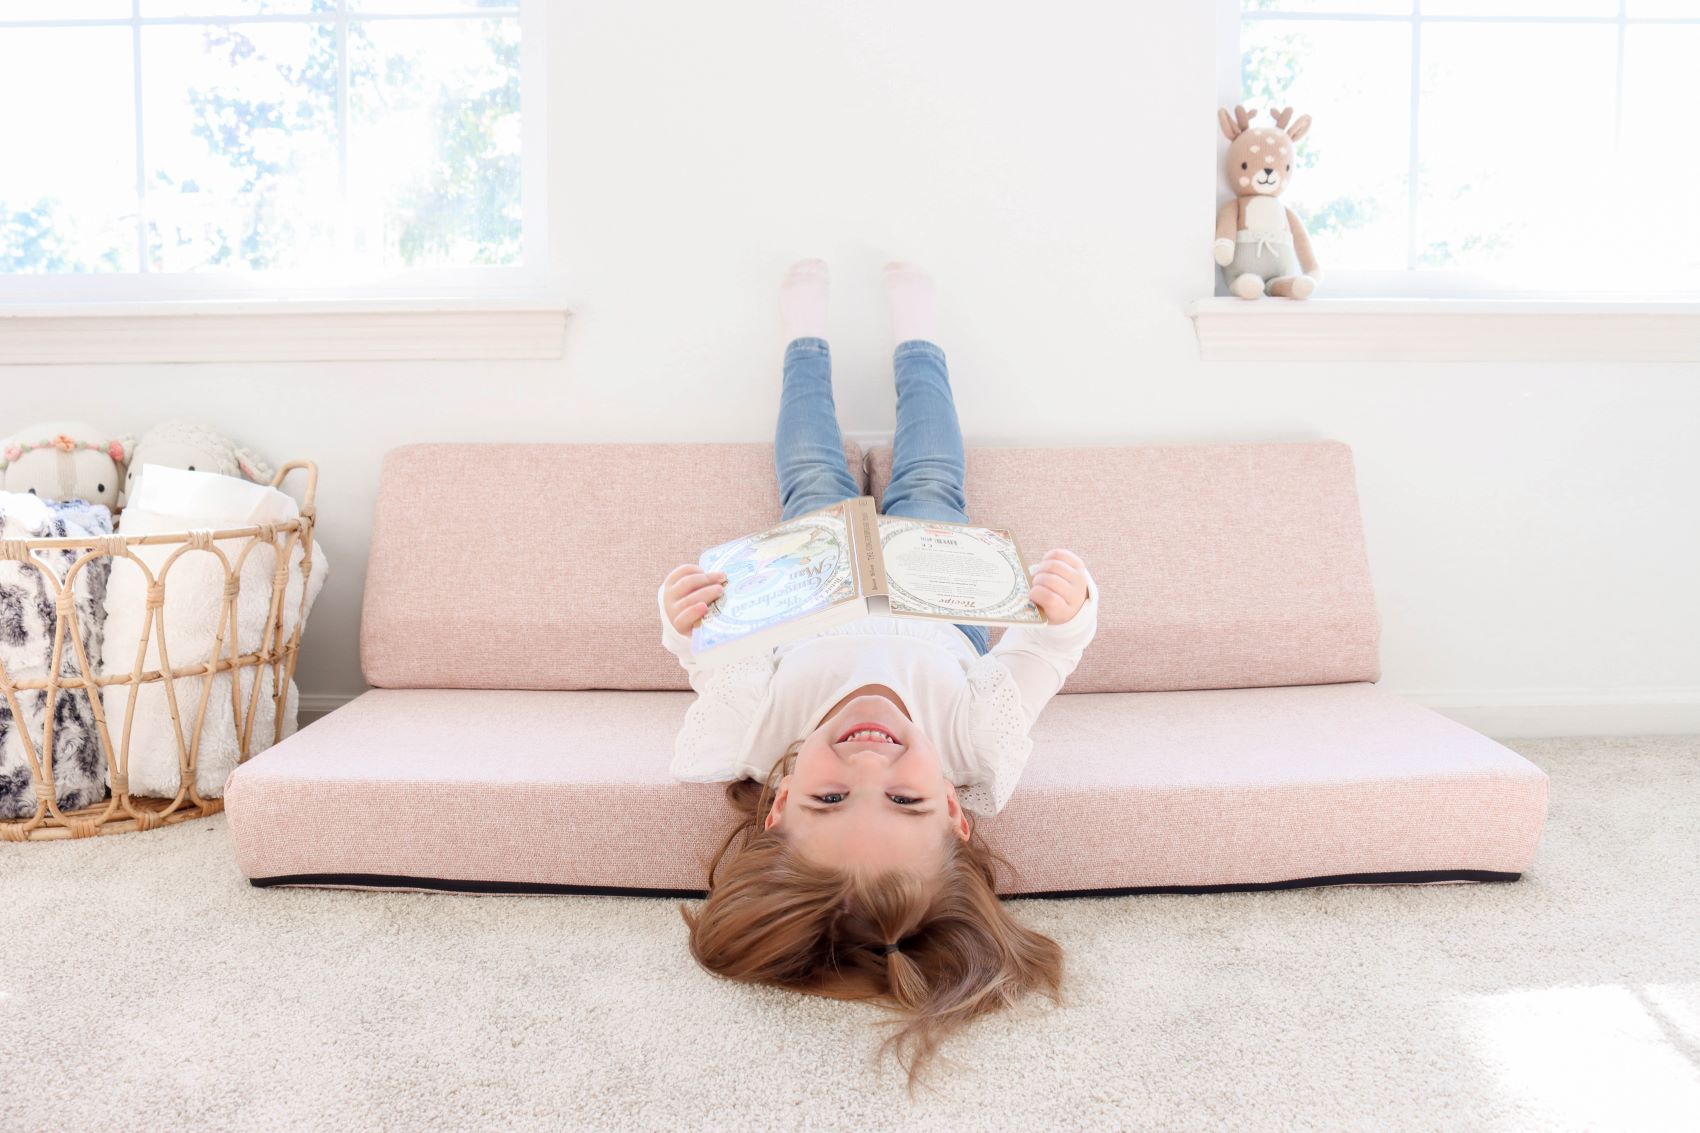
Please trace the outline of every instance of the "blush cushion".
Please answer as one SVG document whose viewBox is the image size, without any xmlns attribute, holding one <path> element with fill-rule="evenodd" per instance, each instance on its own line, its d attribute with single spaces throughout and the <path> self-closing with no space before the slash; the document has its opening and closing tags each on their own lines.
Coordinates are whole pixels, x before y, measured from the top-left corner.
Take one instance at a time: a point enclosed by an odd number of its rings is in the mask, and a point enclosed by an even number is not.
<svg viewBox="0 0 1700 1133">
<path fill-rule="evenodd" d="M 1101 588 L 1098 633 L 1064 691 L 1082 692 L 1214 689 L 1377 680 L 1379 624 L 1365 551 L 1350 448 L 1336 442 L 1037 449 L 978 447 L 967 452 L 966 499 L 970 521 L 1011 528 L 1032 562 L 1054 547 L 1073 549 L 1084 558 Z M 868 453 L 870 492 L 879 498 L 890 478 L 891 449 L 883 446 Z"/>
<path fill-rule="evenodd" d="M 1035 752 L 1006 810 L 980 820 L 982 831 L 1019 871 L 1001 878 L 1001 891 L 1050 893 L 1125 889 L 1243 887 L 1328 879 L 1457 880 L 1512 879 L 1530 864 L 1546 814 L 1547 776 L 1521 756 L 1439 715 L 1362 682 L 1308 687 L 1062 696 L 1053 701 L 1034 730 Z M 375 689 L 247 762 L 226 786 L 229 827 L 239 867 L 257 883 L 304 883 L 474 890 L 612 888 L 698 892 L 706 886 L 706 864 L 734 817 L 719 785 L 672 782 L 667 773 L 672 741 L 691 693 Z"/>
</svg>

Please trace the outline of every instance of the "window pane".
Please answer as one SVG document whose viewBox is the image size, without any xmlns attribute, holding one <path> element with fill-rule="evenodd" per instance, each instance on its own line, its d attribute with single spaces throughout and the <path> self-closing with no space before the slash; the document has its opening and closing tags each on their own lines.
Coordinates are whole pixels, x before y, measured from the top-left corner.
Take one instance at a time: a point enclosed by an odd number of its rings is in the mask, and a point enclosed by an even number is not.
<svg viewBox="0 0 1700 1133">
<path fill-rule="evenodd" d="M 141 0 L 141 15 L 146 18 L 185 17 L 219 17 L 283 14 L 335 13 L 337 0 Z"/>
<path fill-rule="evenodd" d="M 444 13 L 461 13 L 486 9 L 510 10 L 517 12 L 520 0 L 349 0 L 350 12 L 365 13 L 415 15 L 426 15 Z"/>
<path fill-rule="evenodd" d="M 1695 0 L 1627 0 L 1627 15 L 1631 18 L 1656 18 L 1689 19 L 1700 18 L 1700 3 Z"/>
<path fill-rule="evenodd" d="M 136 221 L 133 81 L 130 30 L 124 26 L 75 28 L 7 29 L 0 37 L 0 105 L 9 109 L 0 115 L 0 266 L 0 272 L 80 272 L 136 270 Z"/>
<path fill-rule="evenodd" d="M 150 270 L 287 269 L 329 265 L 334 257 L 340 190 L 336 129 L 337 58 L 333 23 L 268 23 L 264 24 L 151 26 L 143 29 L 144 131 Z"/>
<path fill-rule="evenodd" d="M 515 264 L 521 254 L 519 20 L 512 19 L 351 21 L 349 177 L 350 207 L 361 257 L 388 265 Z"/>
<path fill-rule="evenodd" d="M 1608 262 L 1613 246 L 1609 177 L 1615 101 L 1617 25 L 1456 23 L 1425 25 L 1423 32 L 1418 225 L 1418 267 L 1490 269 L 1510 265 L 1522 278 L 1547 282 L 1584 274 L 1588 266 Z M 1509 81 L 1505 61 L 1517 59 L 1516 81 Z M 1543 92 L 1562 92 L 1561 110 Z"/>
<path fill-rule="evenodd" d="M 1423 0 L 1422 11 L 1424 15 L 1501 16 L 1523 17 L 1606 17 L 1616 19 L 1619 8 L 1618 0 Z"/>
<path fill-rule="evenodd" d="M 127 19 L 132 15 L 130 0 L 0 0 L 0 20 L 27 20 L 32 19 L 75 20 L 120 18 Z"/>
<path fill-rule="evenodd" d="M 1696 239 L 1682 202 L 1693 201 L 1692 187 L 1700 184 L 1700 147 L 1683 143 L 1681 133 L 1693 95 L 1692 62 L 1700 51 L 1700 25 L 1629 27 L 1625 40 L 1621 151 L 1613 169 L 1618 177 L 1612 209 L 1600 222 L 1602 227 L 1615 227 L 1622 244 L 1622 271 L 1641 277 L 1642 283 L 1657 282 L 1657 277 L 1700 271 L 1700 239 Z"/>
<path fill-rule="evenodd" d="M 1323 267 L 1399 268 L 1406 264 L 1408 213 L 1410 30 L 1404 22 L 1343 22 L 1314 20 L 1247 22 L 1242 31 L 1244 97 L 1248 108 L 1295 106 L 1296 114 L 1315 113 L 1317 122 L 1298 146 L 1299 167 L 1291 191 L 1282 197 L 1305 221 Z"/>
<path fill-rule="evenodd" d="M 1243 12 L 1252 13 L 1263 11 L 1288 12 L 1316 12 L 1334 14 L 1409 14 L 1413 9 L 1412 0 L 1243 0 Z"/>
</svg>

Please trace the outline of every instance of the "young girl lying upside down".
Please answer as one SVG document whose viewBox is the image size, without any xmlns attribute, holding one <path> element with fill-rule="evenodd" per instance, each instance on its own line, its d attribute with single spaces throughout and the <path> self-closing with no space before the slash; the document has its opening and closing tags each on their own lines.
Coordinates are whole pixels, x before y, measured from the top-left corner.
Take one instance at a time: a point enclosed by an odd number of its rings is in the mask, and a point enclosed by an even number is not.
<svg viewBox="0 0 1700 1133">
<path fill-rule="evenodd" d="M 687 563 L 669 572 L 659 592 L 665 646 L 678 657 L 698 694 L 678 737 L 672 771 L 681 780 L 730 781 L 726 794 L 741 816 L 712 862 L 707 901 L 694 913 L 682 906 L 694 958 L 717 975 L 837 998 L 881 1002 L 899 1013 L 899 1029 L 886 1041 L 908 1062 L 910 1082 L 946 1036 L 979 1015 L 1014 1005 L 1031 991 L 1059 998 L 1063 958 L 1056 942 L 1021 925 L 996 897 L 994 864 L 1004 860 L 984 843 L 969 813 L 996 814 L 1013 792 L 1030 750 L 1029 728 L 1078 663 L 1096 628 L 1097 588 L 1080 557 L 1053 549 L 1034 570 L 1031 597 L 1047 624 L 1009 629 L 993 650 L 985 627 L 870 616 L 778 647 L 765 655 L 715 666 L 692 655 L 689 636 L 727 581 Z M 892 474 L 879 509 L 889 515 L 966 523 L 963 449 L 943 352 L 933 341 L 933 282 L 912 264 L 889 264 L 884 279 L 897 333 L 894 361 L 897 401 Z M 791 268 L 780 293 L 788 333 L 776 441 L 776 466 L 785 519 L 861 494 L 847 469 L 833 403 L 827 331 L 827 265 L 810 259 Z"/>
</svg>

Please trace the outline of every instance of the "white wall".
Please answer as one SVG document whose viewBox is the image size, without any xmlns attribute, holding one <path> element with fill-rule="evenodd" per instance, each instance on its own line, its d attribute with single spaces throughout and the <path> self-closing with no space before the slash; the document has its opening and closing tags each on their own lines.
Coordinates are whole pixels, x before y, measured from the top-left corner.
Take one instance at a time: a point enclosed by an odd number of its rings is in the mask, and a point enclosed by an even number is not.
<svg viewBox="0 0 1700 1133">
<path fill-rule="evenodd" d="M 180 412 L 204 415 L 278 459 L 309 456 L 322 465 L 321 538 L 332 561 L 329 584 L 310 625 L 299 679 L 312 704 L 358 691 L 357 621 L 376 471 L 385 448 L 414 440 L 768 439 L 781 349 L 774 284 L 791 259 L 821 254 L 835 271 L 834 338 L 841 416 L 853 433 L 890 430 L 889 332 L 879 303 L 878 265 L 897 255 L 929 264 L 942 286 L 942 329 L 969 443 L 1154 442 L 1337 438 L 1355 447 L 1372 564 L 1384 619 L 1385 682 L 1499 734 L 1700 727 L 1700 513 L 1693 498 L 1700 479 L 1700 367 L 1686 365 L 1201 364 L 1184 305 L 1213 288 L 1210 253 L 1216 188 L 1214 5 L 1194 0 L 1049 4 L 859 0 L 855 5 L 587 0 L 550 6 L 551 239 L 577 312 L 561 362 L 22 367 L 4 370 L 4 430 L 67 413 L 71 390 L 80 414 L 131 431 Z M 1327 107 L 1305 107 L 1327 131 Z"/>
</svg>

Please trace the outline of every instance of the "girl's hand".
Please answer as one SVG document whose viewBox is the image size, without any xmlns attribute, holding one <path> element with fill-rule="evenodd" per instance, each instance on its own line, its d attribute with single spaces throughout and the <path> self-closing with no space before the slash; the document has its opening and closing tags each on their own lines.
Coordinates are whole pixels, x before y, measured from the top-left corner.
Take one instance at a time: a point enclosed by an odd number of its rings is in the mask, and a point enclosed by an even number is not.
<svg viewBox="0 0 1700 1133">
<path fill-rule="evenodd" d="M 706 614 L 709 605 L 724 593 L 727 576 L 724 572 L 706 573 L 695 563 L 686 563 L 674 568 L 664 579 L 663 604 L 669 622 L 681 635 L 688 635 Z"/>
<path fill-rule="evenodd" d="M 1028 598 L 1044 614 L 1048 624 L 1062 624 L 1071 620 L 1083 606 L 1087 597 L 1085 566 L 1080 557 L 1071 551 L 1057 548 L 1046 553 L 1042 562 L 1033 567 L 1033 585 Z"/>
</svg>

